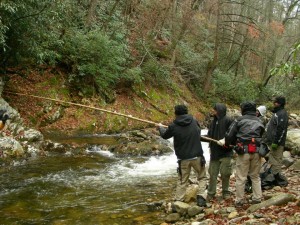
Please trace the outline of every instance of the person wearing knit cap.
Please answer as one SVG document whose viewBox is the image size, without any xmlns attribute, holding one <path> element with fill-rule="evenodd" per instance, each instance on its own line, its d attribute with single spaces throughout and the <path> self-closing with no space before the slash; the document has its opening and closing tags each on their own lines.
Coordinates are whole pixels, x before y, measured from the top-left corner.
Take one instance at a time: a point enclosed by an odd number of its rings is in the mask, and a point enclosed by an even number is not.
<svg viewBox="0 0 300 225">
<path fill-rule="evenodd" d="M 281 96 L 277 96 L 273 102 L 274 106 L 273 110 L 273 114 L 267 126 L 266 131 L 266 139 L 265 141 L 268 145 L 271 150 L 269 154 L 269 162 L 271 165 L 271 169 L 274 176 L 276 180 L 278 186 L 286 186 L 287 182 L 286 178 L 281 174 L 281 170 L 283 154 L 285 144 L 286 140 L 288 124 L 288 114 L 284 107 L 285 107 L 286 101 L 285 97 Z"/>
<path fill-rule="evenodd" d="M 261 120 L 265 127 L 267 120 L 266 122 L 266 118 L 265 116 L 267 111 L 266 106 L 262 105 L 261 105 L 257 107 L 256 112 L 256 116 L 261 119 Z"/>
</svg>

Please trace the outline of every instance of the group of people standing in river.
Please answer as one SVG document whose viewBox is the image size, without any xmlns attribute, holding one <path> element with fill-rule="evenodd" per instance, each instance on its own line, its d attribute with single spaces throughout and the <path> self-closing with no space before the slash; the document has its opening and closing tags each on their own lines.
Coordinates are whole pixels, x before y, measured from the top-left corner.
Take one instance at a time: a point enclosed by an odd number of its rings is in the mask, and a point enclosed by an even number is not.
<svg viewBox="0 0 300 225">
<path fill-rule="evenodd" d="M 183 201 L 188 185 L 190 173 L 193 167 L 198 180 L 197 205 L 203 207 L 207 206 L 207 202 L 216 198 L 218 177 L 220 173 L 222 188 L 222 198 L 226 200 L 232 196 L 229 190 L 230 182 L 230 177 L 232 173 L 232 160 L 235 152 L 236 154 L 235 175 L 236 179 L 235 184 L 235 207 L 242 207 L 247 203 L 244 196 L 247 177 L 251 178 L 253 194 L 249 203 L 254 204 L 260 203 L 263 200 L 260 176 L 261 162 L 262 157 L 259 151 L 263 143 L 267 145 L 270 150 L 268 154 L 268 162 L 271 166 L 271 170 L 279 186 L 281 180 L 286 178 L 281 174 L 282 158 L 286 139 L 288 123 L 288 115 L 285 109 L 286 99 L 282 96 L 277 96 L 273 102 L 273 114 L 270 120 L 266 123 L 265 115 L 267 107 L 263 106 L 256 107 L 255 103 L 250 101 L 240 104 L 241 116 L 235 119 L 229 117 L 226 114 L 227 109 L 224 103 L 216 103 L 213 109 L 213 119 L 210 124 L 207 135 L 201 137 L 201 129 L 199 123 L 193 116 L 189 114 L 187 106 L 183 105 L 175 105 L 175 120 L 166 128 L 159 126 L 159 132 L 162 138 L 167 139 L 173 137 L 174 147 L 178 162 L 178 178 L 174 200 L 177 201 Z M 201 142 L 209 140 L 210 156 L 210 160 L 208 169 L 209 179 L 207 179 L 206 172 L 206 162 L 203 153 Z"/>
</svg>

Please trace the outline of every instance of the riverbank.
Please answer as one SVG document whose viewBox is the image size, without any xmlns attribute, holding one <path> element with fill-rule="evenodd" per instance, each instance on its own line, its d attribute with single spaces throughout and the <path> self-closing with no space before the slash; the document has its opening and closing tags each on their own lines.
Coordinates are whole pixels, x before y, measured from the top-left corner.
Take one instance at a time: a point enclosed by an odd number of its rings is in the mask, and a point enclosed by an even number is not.
<svg viewBox="0 0 300 225">
<path fill-rule="evenodd" d="M 230 190 L 232 194 L 230 198 L 226 200 L 222 199 L 221 186 L 221 179 L 218 180 L 218 186 L 216 198 L 209 202 L 206 207 L 198 207 L 194 198 L 189 204 L 178 202 L 174 202 L 167 200 L 162 207 L 162 210 L 166 212 L 165 223 L 161 223 L 160 225 L 167 225 L 171 224 L 182 225 L 202 225 L 207 224 L 211 225 L 224 224 L 241 224 L 245 225 L 252 224 L 278 224 L 292 225 L 300 223 L 300 180 L 299 176 L 300 166 L 300 159 L 295 157 L 295 164 L 289 167 L 283 166 L 283 173 L 286 177 L 289 183 L 287 187 L 282 187 L 276 186 L 267 190 L 263 190 L 263 196 L 262 203 L 254 205 L 249 203 L 252 195 L 252 193 L 245 193 L 246 202 L 242 208 L 235 208 L 234 204 L 235 198 L 235 174 L 232 175 L 230 181 Z"/>
</svg>

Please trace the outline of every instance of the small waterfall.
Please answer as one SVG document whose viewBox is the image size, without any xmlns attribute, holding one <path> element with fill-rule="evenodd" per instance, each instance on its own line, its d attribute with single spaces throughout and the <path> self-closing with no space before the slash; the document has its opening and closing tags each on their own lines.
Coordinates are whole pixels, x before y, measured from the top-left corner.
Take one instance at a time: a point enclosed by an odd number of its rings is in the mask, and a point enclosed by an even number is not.
<svg viewBox="0 0 300 225">
<path fill-rule="evenodd" d="M 109 177 L 113 178 L 118 177 L 119 181 L 121 178 L 130 179 L 135 179 L 139 177 L 143 177 L 148 176 L 148 177 L 155 176 L 168 176 L 176 174 L 177 163 L 177 159 L 174 152 L 172 154 L 161 156 L 152 156 L 149 158 L 144 158 L 144 160 L 137 160 L 132 158 L 122 159 L 114 164 L 107 168 L 107 172 Z M 114 158 L 114 154 L 108 151 L 104 151 L 99 148 L 94 146 L 93 148 L 88 150 L 90 152 L 96 152 L 102 156 L 110 158 Z M 209 162 L 210 155 L 209 153 L 208 142 L 202 142 L 203 152 L 204 150 L 204 156 L 207 162 Z M 202 134 L 206 134 L 208 130 L 202 130 Z M 173 139 L 169 139 L 170 142 L 173 143 Z"/>
</svg>

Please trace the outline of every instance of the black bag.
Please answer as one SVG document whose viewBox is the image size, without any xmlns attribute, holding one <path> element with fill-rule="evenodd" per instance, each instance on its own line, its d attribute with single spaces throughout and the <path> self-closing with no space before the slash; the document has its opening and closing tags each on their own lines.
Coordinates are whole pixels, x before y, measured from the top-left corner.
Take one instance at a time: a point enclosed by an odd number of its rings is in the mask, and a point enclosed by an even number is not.
<svg viewBox="0 0 300 225">
<path fill-rule="evenodd" d="M 269 162 L 265 162 L 262 166 L 260 174 L 261 182 L 261 186 L 262 190 L 267 190 L 273 188 L 275 185 L 275 179 L 274 175 L 271 170 L 270 164 L 267 163 Z"/>
</svg>

